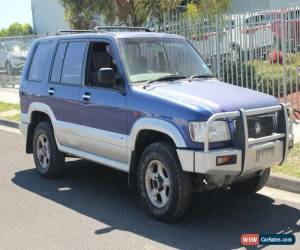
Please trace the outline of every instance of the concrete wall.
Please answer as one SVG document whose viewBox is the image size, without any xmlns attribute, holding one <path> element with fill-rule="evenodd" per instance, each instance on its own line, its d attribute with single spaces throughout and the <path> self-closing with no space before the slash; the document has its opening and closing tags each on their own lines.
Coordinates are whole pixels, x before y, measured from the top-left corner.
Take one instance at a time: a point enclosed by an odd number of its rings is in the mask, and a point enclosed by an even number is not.
<svg viewBox="0 0 300 250">
<path fill-rule="evenodd" d="M 64 19 L 64 10 L 58 2 L 57 0 L 31 0 L 32 13 L 33 25 L 34 32 L 40 35 L 47 34 L 55 34 L 60 29 L 69 29 L 69 25 L 68 24 Z"/>
</svg>

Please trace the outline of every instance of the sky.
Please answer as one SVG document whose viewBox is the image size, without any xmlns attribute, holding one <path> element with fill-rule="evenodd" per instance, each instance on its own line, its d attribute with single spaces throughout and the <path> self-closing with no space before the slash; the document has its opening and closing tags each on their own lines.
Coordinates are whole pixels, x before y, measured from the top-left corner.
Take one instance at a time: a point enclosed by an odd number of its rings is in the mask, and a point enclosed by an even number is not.
<svg viewBox="0 0 300 250">
<path fill-rule="evenodd" d="M 24 23 L 28 23 L 32 25 L 31 1 L 32 0 L 0 0 L 0 29 L 5 28 L 6 28 L 11 24 L 15 22 Z"/>
</svg>

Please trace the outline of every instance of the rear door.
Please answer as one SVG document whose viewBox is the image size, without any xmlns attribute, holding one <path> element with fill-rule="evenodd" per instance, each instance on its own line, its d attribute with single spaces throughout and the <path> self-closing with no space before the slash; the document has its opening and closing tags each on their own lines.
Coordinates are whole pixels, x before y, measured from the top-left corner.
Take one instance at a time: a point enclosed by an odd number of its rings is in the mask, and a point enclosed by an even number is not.
<svg viewBox="0 0 300 250">
<path fill-rule="evenodd" d="M 71 41 L 60 41 L 57 46 L 48 85 L 48 103 L 52 110 L 56 118 L 56 131 L 55 129 L 56 136 L 61 145 L 68 146 L 74 148 L 78 148 L 80 143 L 80 123 L 79 110 L 80 94 L 84 71 L 83 70 L 87 45 L 87 41 L 81 40 L 73 40 Z"/>
</svg>

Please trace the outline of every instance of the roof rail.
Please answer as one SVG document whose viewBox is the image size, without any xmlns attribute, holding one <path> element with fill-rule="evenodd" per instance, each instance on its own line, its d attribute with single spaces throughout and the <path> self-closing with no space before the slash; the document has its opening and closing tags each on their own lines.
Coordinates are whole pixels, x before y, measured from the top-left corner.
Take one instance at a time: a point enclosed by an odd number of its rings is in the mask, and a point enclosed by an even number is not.
<svg viewBox="0 0 300 250">
<path fill-rule="evenodd" d="M 72 33 L 70 34 L 75 33 L 86 33 L 95 32 L 95 30 L 59 30 L 59 33 Z"/>
<path fill-rule="evenodd" d="M 143 31 L 150 32 L 152 31 L 148 28 L 144 27 L 126 26 L 97 26 L 92 30 L 96 31 L 107 30 L 124 30 L 139 31 Z"/>
</svg>

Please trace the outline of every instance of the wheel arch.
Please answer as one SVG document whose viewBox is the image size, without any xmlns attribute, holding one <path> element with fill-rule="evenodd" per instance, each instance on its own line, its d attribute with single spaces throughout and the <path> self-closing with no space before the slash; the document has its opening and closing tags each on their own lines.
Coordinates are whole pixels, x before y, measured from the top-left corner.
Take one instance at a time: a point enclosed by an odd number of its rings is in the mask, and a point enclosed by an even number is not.
<svg viewBox="0 0 300 250">
<path fill-rule="evenodd" d="M 154 118 L 141 118 L 135 123 L 131 130 L 131 132 L 129 136 L 127 145 L 129 149 L 134 150 L 137 138 L 140 132 L 144 130 L 149 130 L 161 133 L 166 135 L 170 137 L 176 146 L 177 147 L 186 147 L 186 144 L 182 135 L 177 127 L 169 122 L 160 119 Z"/>
<path fill-rule="evenodd" d="M 32 142 L 33 144 L 33 134 L 36 127 L 40 122 L 45 121 L 49 121 L 52 127 L 53 127 L 54 117 L 53 113 L 48 105 L 41 103 L 35 102 L 31 104 L 30 105 L 30 106 L 27 114 L 22 116 L 22 120 L 28 123 L 27 137 L 26 144 L 26 153 L 33 153 Z"/>
<path fill-rule="evenodd" d="M 142 118 L 136 122 L 131 131 L 127 144 L 128 156 L 130 160 L 129 168 L 128 181 L 128 185 L 133 188 L 136 187 L 136 175 L 138 166 L 138 162 L 143 151 L 146 147 L 152 143 L 159 141 L 166 141 L 173 145 L 176 148 L 186 147 L 186 144 L 179 130 L 172 124 L 166 121 L 154 118 Z"/>
</svg>

